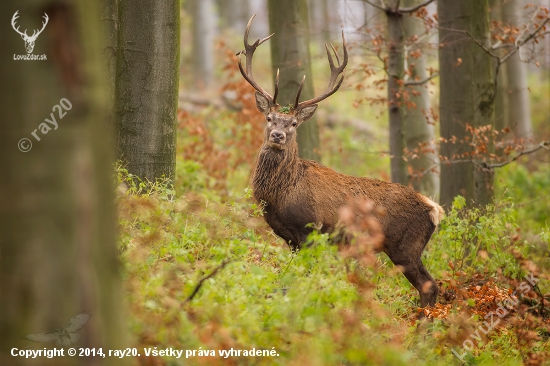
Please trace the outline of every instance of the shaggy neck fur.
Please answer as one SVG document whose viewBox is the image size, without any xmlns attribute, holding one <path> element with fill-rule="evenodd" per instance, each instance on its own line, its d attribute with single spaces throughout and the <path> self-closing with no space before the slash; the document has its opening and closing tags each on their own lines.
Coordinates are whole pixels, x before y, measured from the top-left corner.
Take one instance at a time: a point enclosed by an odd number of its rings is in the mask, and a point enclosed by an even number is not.
<svg viewBox="0 0 550 366">
<path fill-rule="evenodd" d="M 252 186 L 254 193 L 254 197 L 259 201 L 264 201 L 268 204 L 275 204 L 280 201 L 293 190 L 301 174 L 300 167 L 301 169 L 300 160 L 298 156 L 298 145 L 294 139 L 285 150 L 279 150 L 271 147 L 264 142 L 264 144 L 259 152 L 252 178 Z"/>
</svg>

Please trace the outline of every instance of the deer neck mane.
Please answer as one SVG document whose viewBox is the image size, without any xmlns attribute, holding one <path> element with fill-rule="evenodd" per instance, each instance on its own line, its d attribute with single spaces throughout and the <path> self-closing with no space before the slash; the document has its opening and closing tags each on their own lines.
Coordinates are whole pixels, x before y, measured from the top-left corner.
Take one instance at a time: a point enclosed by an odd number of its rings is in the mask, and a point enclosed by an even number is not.
<svg viewBox="0 0 550 366">
<path fill-rule="evenodd" d="M 295 140 L 285 150 L 278 150 L 273 148 L 264 143 L 258 155 L 252 177 L 252 186 L 254 193 L 254 197 L 259 201 L 264 201 L 269 204 L 273 204 L 291 192 L 293 187 L 295 186 L 301 174 L 301 168 L 300 159 L 298 156 L 298 146 Z"/>
</svg>

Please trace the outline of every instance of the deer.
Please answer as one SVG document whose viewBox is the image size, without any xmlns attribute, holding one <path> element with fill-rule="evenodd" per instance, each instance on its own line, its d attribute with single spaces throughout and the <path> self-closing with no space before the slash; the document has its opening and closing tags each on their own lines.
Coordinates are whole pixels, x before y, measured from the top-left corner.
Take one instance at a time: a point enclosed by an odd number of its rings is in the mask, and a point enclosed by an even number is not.
<svg viewBox="0 0 550 366">
<path fill-rule="evenodd" d="M 254 14 L 248 22 L 244 35 L 244 50 L 237 53 L 239 69 L 244 79 L 256 90 L 255 95 L 257 110 L 264 115 L 266 123 L 262 144 L 253 167 L 250 180 L 254 199 L 263 205 L 264 219 L 276 235 L 282 238 L 293 251 L 298 251 L 305 245 L 308 235 L 313 231 L 312 224 L 323 233 L 332 233 L 340 227 L 339 210 L 354 198 L 370 200 L 383 213 L 376 214 L 384 235 L 382 246 L 377 252 L 385 252 L 393 263 L 401 268 L 404 275 L 420 294 L 420 307 L 433 306 L 437 300 L 438 290 L 436 283 L 423 264 L 421 258 L 422 253 L 438 224 L 444 215 L 443 208 L 427 197 L 404 185 L 363 177 L 355 177 L 339 173 L 314 161 L 298 157 L 297 128 L 312 118 L 320 102 L 337 92 L 343 82 L 348 61 L 348 54 L 344 34 L 342 30 L 343 54 L 342 63 L 334 46 L 325 44 L 326 51 L 331 73 L 326 91 L 321 95 L 310 100 L 300 101 L 300 96 L 305 79 L 305 75 L 299 85 L 293 107 L 282 108 L 277 102 L 279 78 L 279 69 L 277 72 L 273 96 L 256 83 L 252 73 L 253 56 L 258 46 L 270 39 L 274 34 L 250 44 L 248 40 Z M 246 66 L 243 67 L 241 55 L 245 55 Z M 335 55 L 336 63 L 331 53 Z"/>
<path fill-rule="evenodd" d="M 32 36 L 27 36 L 27 29 L 23 32 L 19 31 L 19 26 L 16 27 L 16 21 L 19 16 L 17 10 L 13 15 L 11 23 L 14 30 L 19 34 L 20 34 L 25 43 L 25 47 L 28 54 L 32 53 L 34 48 L 36 39 L 42 32 L 45 28 L 48 23 L 49 19 L 48 15 L 44 12 L 44 22 L 42 22 L 42 29 L 38 30 L 34 30 Z"/>
</svg>

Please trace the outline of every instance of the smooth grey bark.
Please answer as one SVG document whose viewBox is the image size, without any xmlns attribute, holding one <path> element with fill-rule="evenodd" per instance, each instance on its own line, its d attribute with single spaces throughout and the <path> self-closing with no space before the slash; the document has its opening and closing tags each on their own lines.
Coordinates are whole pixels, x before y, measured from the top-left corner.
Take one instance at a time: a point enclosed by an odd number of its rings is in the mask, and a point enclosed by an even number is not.
<svg viewBox="0 0 550 366">
<path fill-rule="evenodd" d="M 310 12 L 309 21 L 310 19 L 310 26 L 311 38 L 313 38 L 319 42 L 322 45 L 327 42 L 330 42 L 330 28 L 329 15 L 328 0 L 308 0 L 308 8 Z"/>
<path fill-rule="evenodd" d="M 154 181 L 164 176 L 173 182 L 175 169 L 177 105 L 178 101 L 179 31 L 179 0 L 158 1 L 142 0 L 119 0 L 119 28 L 116 93 L 117 133 L 117 148 L 118 156 L 127 166 L 128 171 L 144 180 Z"/>
<path fill-rule="evenodd" d="M 510 126 L 507 104 L 507 97 L 506 93 L 508 89 L 507 71 L 507 67 L 500 67 L 497 77 L 497 86 L 495 98 L 495 128 L 497 131 L 501 131 L 505 128 Z M 503 23 L 503 6 L 502 2 L 508 0 L 490 0 L 489 4 L 491 8 L 490 11 L 491 20 L 497 22 Z"/>
<path fill-rule="evenodd" d="M 430 197 L 435 198 L 439 196 L 439 173 L 428 170 L 439 162 L 435 140 L 435 130 L 434 125 L 430 123 L 426 115 L 430 110 L 430 102 L 427 84 L 408 86 L 409 102 L 415 103 L 416 107 L 407 108 L 406 104 L 402 104 L 403 114 L 403 123 L 406 146 L 409 151 L 418 148 L 420 144 L 427 144 L 427 148 L 422 151 L 416 159 L 409 158 L 409 165 L 414 172 L 426 172 L 421 176 L 411 181 L 413 187 L 417 190 Z M 420 50 L 421 56 L 415 59 L 409 53 L 418 49 L 419 45 L 410 45 L 406 55 L 409 67 L 411 71 L 410 80 L 425 80 L 429 77 L 426 67 L 426 50 Z M 408 14 L 403 17 L 404 40 L 409 40 L 414 36 L 421 36 L 426 32 L 421 20 Z M 420 0 L 404 0 L 402 6 L 409 7 L 420 4 Z"/>
<path fill-rule="evenodd" d="M 311 69 L 311 60 L 309 48 L 309 26 L 307 0 L 268 0 L 270 32 L 276 34 L 270 39 L 273 76 L 274 81 L 278 68 L 280 72 L 279 95 L 277 102 L 283 106 L 293 103 L 300 83 L 305 74 L 306 78 L 301 95 L 301 101 L 310 99 L 314 97 L 313 81 Z M 297 138 L 299 149 L 299 157 L 307 159 L 320 161 L 319 140 L 319 131 L 316 118 L 314 117 L 299 127 Z"/>
<path fill-rule="evenodd" d="M 387 33 L 388 55 L 387 67 L 388 81 L 387 93 L 388 103 L 389 133 L 390 162 L 391 178 L 392 182 L 398 183 L 406 185 L 408 183 L 407 168 L 406 162 L 403 158 L 405 145 L 404 138 L 403 115 L 402 83 L 404 75 L 404 68 L 403 15 L 399 12 L 386 12 L 387 20 Z M 389 5 L 394 8 L 395 4 Z"/>
<path fill-rule="evenodd" d="M 527 82 L 527 75 L 526 64 L 520 62 L 519 53 L 517 53 L 507 60 L 504 66 L 507 78 L 507 84 L 505 89 L 506 99 L 506 107 L 508 118 L 508 125 L 514 132 L 516 139 L 532 139 L 532 128 L 529 93 Z M 519 26 L 517 17 L 522 7 L 518 0 L 508 0 L 504 2 L 502 9 L 503 20 L 506 25 L 512 25 Z"/>
<path fill-rule="evenodd" d="M 218 5 L 220 14 L 220 18 L 222 26 L 226 28 L 232 28 L 239 32 L 245 27 L 250 16 L 250 0 L 217 0 Z"/>
<path fill-rule="evenodd" d="M 81 339 L 70 346 L 87 348 L 122 349 L 128 346 L 116 245 L 112 177 L 113 147 L 105 137 L 108 126 L 109 105 L 106 85 L 99 3 L 91 1 L 12 0 L 0 2 L 0 14 L 7 14 L 8 19 L 17 9 L 28 24 L 39 24 L 45 11 L 50 21 L 36 42 L 35 55 L 47 54 L 47 61 L 13 61 L 13 54 L 23 54 L 23 41 L 15 32 L 7 32 L 0 40 L 0 73 L 2 93 L 0 104 L 3 115 L 0 137 L 0 263 L 0 365 L 29 365 L 29 359 L 10 356 L 10 348 L 51 348 L 51 344 L 36 343 L 25 339 L 25 335 L 64 329 L 73 316 L 89 311 L 93 316 L 78 333 Z M 106 357 L 85 358 L 65 356 L 35 360 L 41 365 L 120 365 L 130 361 Z M 61 112 L 53 107 L 66 97 L 71 106 L 61 119 Z M 26 152 L 18 151 L 18 141 L 27 137 L 33 144 L 31 150 Z M 48 130 L 38 125 L 51 118 L 56 117 L 58 126 Z M 32 135 L 33 131 L 40 137 L 39 141 Z"/>
<path fill-rule="evenodd" d="M 488 0 L 471 1 L 438 0 L 439 29 L 440 101 L 440 132 L 442 138 L 451 139 L 454 135 L 459 141 L 455 143 L 441 143 L 441 155 L 451 160 L 469 159 L 461 154 L 471 151 L 470 141 L 461 142 L 467 136 L 466 129 L 467 124 L 477 127 L 494 124 L 493 98 L 494 90 L 491 59 L 464 31 L 468 32 L 473 37 L 487 47 L 489 42 Z M 474 201 L 482 206 L 492 200 L 493 176 L 491 172 L 483 172 L 471 163 L 443 163 L 441 167 L 441 179 L 440 202 L 448 208 L 456 195 L 463 195 L 470 203 Z"/>
<path fill-rule="evenodd" d="M 191 58 L 193 63 L 193 77 L 196 88 L 203 89 L 209 87 L 212 81 L 214 72 L 214 42 L 216 23 L 213 0 L 192 0 L 190 5 L 192 18 L 192 54 Z"/>
</svg>

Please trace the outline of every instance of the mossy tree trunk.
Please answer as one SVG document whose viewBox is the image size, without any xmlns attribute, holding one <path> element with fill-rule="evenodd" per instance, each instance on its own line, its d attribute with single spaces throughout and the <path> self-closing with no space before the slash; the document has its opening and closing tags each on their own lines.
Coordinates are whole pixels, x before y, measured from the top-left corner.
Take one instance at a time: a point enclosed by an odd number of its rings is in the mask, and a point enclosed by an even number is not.
<svg viewBox="0 0 550 366">
<path fill-rule="evenodd" d="M 10 356 L 10 349 L 61 347 L 50 343 L 35 343 L 25 339 L 26 335 L 52 331 L 66 327 L 72 317 L 87 311 L 93 316 L 78 333 L 80 337 L 74 347 L 117 349 L 128 347 L 115 237 L 115 213 L 113 205 L 112 166 L 113 148 L 105 137 L 108 126 L 109 105 L 106 84 L 99 4 L 93 1 L 25 0 L 0 1 L 0 13 L 6 21 L 18 10 L 25 22 L 39 26 L 43 13 L 47 13 L 50 21 L 36 42 L 35 54 L 47 54 L 47 61 L 13 61 L 13 54 L 23 54 L 23 41 L 15 32 L 7 32 L 0 40 L 0 75 L 3 90 L 0 106 L 4 116 L 0 136 L 0 256 L 0 365 L 27 365 L 28 359 Z M 130 359 L 66 357 L 51 358 L 40 357 L 39 365 L 124 365 Z M 52 125 L 50 131 L 38 125 L 53 117 L 57 118 L 57 129 Z M 24 149 L 33 144 L 29 152 L 18 151 L 18 140 L 23 138 L 30 139 L 19 146 Z M 70 102 L 62 111 L 55 108 L 63 97 Z M 30 134 L 34 131 L 40 140 Z"/>
<path fill-rule="evenodd" d="M 268 0 L 270 32 L 276 34 L 270 39 L 271 49 L 271 57 L 274 80 L 278 68 L 280 72 L 279 95 L 277 102 L 281 105 L 287 105 L 294 102 L 299 85 L 304 75 L 307 77 L 301 94 L 301 101 L 313 98 L 314 93 L 309 46 L 309 26 L 307 0 Z M 299 147 L 299 155 L 303 158 L 320 161 L 320 152 L 319 129 L 315 117 L 299 127 L 297 139 Z"/>
<path fill-rule="evenodd" d="M 173 181 L 175 172 L 176 132 L 178 94 L 179 36 L 179 0 L 154 1 L 146 0 L 119 0 L 119 22 L 116 82 L 117 146 L 118 158 L 127 164 L 128 171 L 144 180 L 154 181 L 163 176 Z"/>
<path fill-rule="evenodd" d="M 472 37 L 488 48 L 489 42 L 489 20 L 487 0 L 469 1 L 439 0 L 437 4 L 439 20 L 439 41 L 441 45 L 439 52 L 440 76 L 440 99 L 441 137 L 448 139 L 456 136 L 458 143 L 441 143 L 441 155 L 453 160 L 470 158 L 463 153 L 471 151 L 471 141 L 464 141 L 467 136 L 466 124 L 477 127 L 494 124 L 494 95 L 493 71 L 491 59 L 479 45 L 470 38 Z M 440 202 L 449 207 L 456 195 L 464 195 L 470 203 L 474 201 L 478 204 L 483 205 L 491 201 L 493 189 L 493 174 L 481 170 L 471 163 L 442 164 Z M 464 33 L 469 32 L 471 37 Z M 487 150 L 492 150 L 488 145 Z"/>
</svg>

